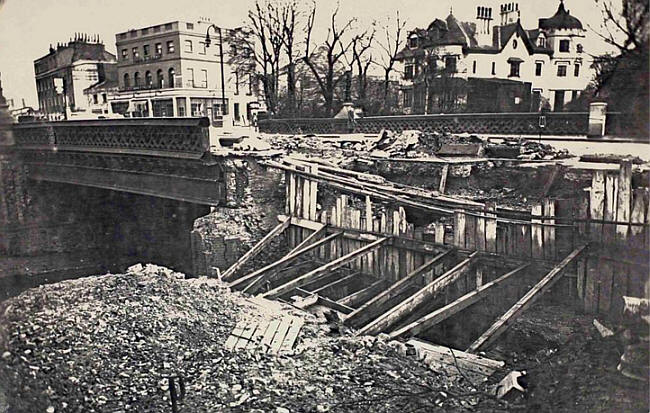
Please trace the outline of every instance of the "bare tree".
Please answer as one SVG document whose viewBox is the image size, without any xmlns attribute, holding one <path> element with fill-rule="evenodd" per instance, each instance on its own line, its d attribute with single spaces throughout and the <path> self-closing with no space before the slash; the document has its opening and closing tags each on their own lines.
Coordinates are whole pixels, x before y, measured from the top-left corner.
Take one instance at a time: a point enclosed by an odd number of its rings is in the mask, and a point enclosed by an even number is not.
<svg viewBox="0 0 650 413">
<path fill-rule="evenodd" d="M 284 35 L 283 36 L 283 42 L 286 57 L 288 61 L 287 70 L 287 104 L 286 110 L 290 116 L 295 116 L 296 112 L 296 85 L 297 81 L 296 72 L 296 63 L 299 51 L 295 44 L 295 34 L 298 23 L 300 12 L 298 8 L 298 4 L 296 0 L 290 0 L 283 4 L 281 10 L 281 18 Z"/>
<path fill-rule="evenodd" d="M 384 70 L 384 84 L 383 97 L 384 107 L 387 107 L 387 99 L 389 92 L 390 75 L 394 68 L 397 56 L 399 52 L 404 45 L 403 36 L 403 31 L 406 25 L 406 21 L 401 20 L 399 11 L 397 11 L 393 26 L 390 18 L 386 23 L 384 32 L 385 37 L 377 42 L 383 53 L 381 53 L 380 58 L 376 63 Z"/>
<path fill-rule="evenodd" d="M 356 66 L 357 74 L 357 86 L 358 100 L 365 111 L 366 106 L 368 79 L 368 70 L 374 61 L 371 53 L 373 44 L 374 37 L 376 33 L 373 22 L 373 27 L 371 33 L 365 32 L 353 37 L 351 46 L 352 54 L 352 59 L 351 66 Z"/>
<path fill-rule="evenodd" d="M 324 44 L 321 50 L 315 50 L 318 52 L 322 51 L 324 55 L 324 67 L 320 68 L 316 63 L 317 53 L 311 53 L 311 38 L 314 25 L 314 21 L 316 12 L 316 6 L 314 2 L 307 19 L 305 50 L 303 60 L 309 68 L 317 82 L 325 104 L 326 115 L 332 117 L 334 109 L 334 99 L 336 87 L 345 76 L 337 76 L 337 67 L 340 63 L 352 45 L 352 41 L 343 41 L 344 36 L 355 21 L 355 19 L 348 20 L 343 26 L 339 26 L 336 20 L 339 9 L 338 4 L 331 16 L 331 24 L 328 30 L 328 34 Z"/>
<path fill-rule="evenodd" d="M 622 0 L 622 9 L 619 14 L 613 5 L 611 0 L 595 0 L 596 4 L 600 5 L 601 15 L 602 15 L 601 30 L 593 30 L 608 43 L 614 46 L 619 50 L 621 54 L 641 52 L 648 49 L 648 18 L 650 5 L 647 0 Z"/>
</svg>

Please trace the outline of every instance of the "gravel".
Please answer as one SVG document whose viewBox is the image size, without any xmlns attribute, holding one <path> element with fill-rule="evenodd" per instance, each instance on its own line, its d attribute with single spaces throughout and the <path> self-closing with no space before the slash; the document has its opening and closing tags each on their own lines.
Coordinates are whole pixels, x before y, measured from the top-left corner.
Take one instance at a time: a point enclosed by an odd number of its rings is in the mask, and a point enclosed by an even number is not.
<svg viewBox="0 0 650 413">
<path fill-rule="evenodd" d="M 380 337 L 355 337 L 344 331 L 344 336 L 328 336 L 330 328 L 311 315 L 276 302 L 265 302 L 231 292 L 217 280 L 189 279 L 164 267 L 135 265 L 125 274 L 96 276 L 66 281 L 29 290 L 3 303 L 0 308 L 0 402 L 4 396 L 12 412 L 172 412 L 167 377 L 179 375 L 184 378 L 186 393 L 180 412 L 256 411 L 260 412 L 391 411 L 401 410 L 442 411 L 474 410 L 481 406 L 491 406 L 494 401 L 459 375 L 449 376 L 435 373 L 403 351 L 404 347 Z M 252 351 L 227 352 L 223 347 L 226 339 L 239 319 L 273 320 L 288 314 L 303 317 L 306 322 L 292 355 L 274 356 Z"/>
</svg>

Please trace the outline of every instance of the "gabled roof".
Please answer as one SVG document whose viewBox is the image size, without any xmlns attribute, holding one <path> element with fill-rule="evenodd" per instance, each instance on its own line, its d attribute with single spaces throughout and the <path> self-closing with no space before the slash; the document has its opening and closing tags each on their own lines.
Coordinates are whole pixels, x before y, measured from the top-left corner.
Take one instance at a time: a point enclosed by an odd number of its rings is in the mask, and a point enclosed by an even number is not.
<svg viewBox="0 0 650 413">
<path fill-rule="evenodd" d="M 581 21 L 575 17 L 570 15 L 569 11 L 566 10 L 564 6 L 563 0 L 561 0 L 557 11 L 552 17 L 548 18 L 539 18 L 539 28 L 547 30 L 566 29 L 576 29 L 583 30 L 583 27 Z"/>
</svg>

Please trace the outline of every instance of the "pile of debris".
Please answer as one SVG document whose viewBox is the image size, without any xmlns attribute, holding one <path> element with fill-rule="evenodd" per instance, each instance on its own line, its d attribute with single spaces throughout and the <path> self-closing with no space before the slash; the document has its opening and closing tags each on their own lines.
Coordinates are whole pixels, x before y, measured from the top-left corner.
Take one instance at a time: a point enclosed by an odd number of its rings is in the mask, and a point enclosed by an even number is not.
<svg viewBox="0 0 650 413">
<path fill-rule="evenodd" d="M 489 144 L 486 148 L 486 154 L 492 158 L 505 158 L 531 160 L 551 160 L 568 158 L 572 156 L 567 149 L 557 149 L 550 145 L 523 139 L 504 139 L 503 143 L 497 144 Z"/>
<path fill-rule="evenodd" d="M 182 379 L 184 385 L 175 395 L 184 412 L 246 411 L 271 412 L 312 411 L 393 411 L 400 409 L 431 411 L 435 409 L 454 411 L 484 407 L 496 407 L 497 401 L 461 376 L 436 375 L 414 358 L 405 354 L 404 347 L 383 338 L 328 335 L 332 328 L 318 323 L 315 317 L 275 302 L 260 303 L 228 290 L 217 279 L 184 279 L 183 275 L 162 267 L 136 265 L 125 274 L 90 277 L 43 286 L 28 291 L 3 303 L 0 309 L 0 394 L 4 393 L 12 411 L 22 412 L 113 411 L 172 411 L 169 378 Z M 224 344 L 238 322 L 244 319 L 280 319 L 288 314 L 303 318 L 305 322 L 292 353 L 278 356 L 250 350 L 231 351 Z"/>
</svg>

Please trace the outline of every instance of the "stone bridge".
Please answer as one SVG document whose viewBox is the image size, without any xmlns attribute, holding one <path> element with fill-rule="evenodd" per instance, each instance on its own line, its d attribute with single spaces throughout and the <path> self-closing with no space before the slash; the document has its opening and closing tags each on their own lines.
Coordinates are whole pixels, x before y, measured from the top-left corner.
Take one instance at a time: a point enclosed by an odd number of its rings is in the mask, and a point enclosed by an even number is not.
<svg viewBox="0 0 650 413">
<path fill-rule="evenodd" d="M 252 179 L 249 174 L 256 164 L 255 159 L 219 149 L 218 139 L 207 118 L 174 118 L 170 119 L 127 119 L 28 123 L 3 126 L 0 138 L 0 279 L 14 279 L 13 284 L 20 284 L 26 277 L 46 274 L 46 280 L 118 269 L 136 262 L 155 262 L 192 274 L 193 257 L 191 233 L 196 219 L 209 213 L 211 208 L 238 208 Z"/>
</svg>

